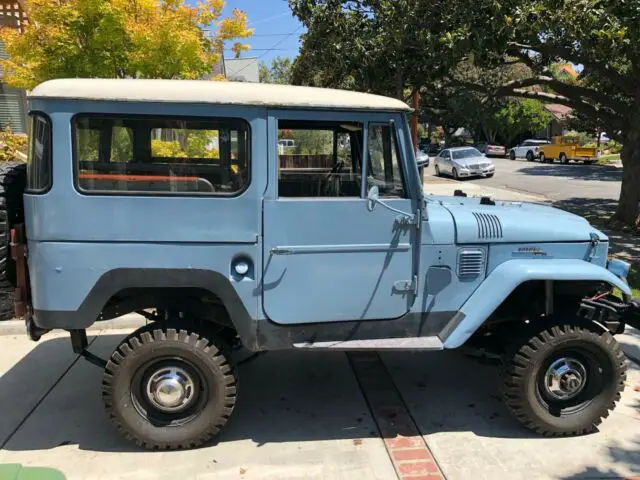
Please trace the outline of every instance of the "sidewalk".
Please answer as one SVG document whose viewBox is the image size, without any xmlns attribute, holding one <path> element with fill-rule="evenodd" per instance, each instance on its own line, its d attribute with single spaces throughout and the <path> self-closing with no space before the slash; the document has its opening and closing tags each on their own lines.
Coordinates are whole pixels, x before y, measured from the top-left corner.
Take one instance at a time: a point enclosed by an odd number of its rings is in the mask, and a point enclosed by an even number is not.
<svg viewBox="0 0 640 480">
<path fill-rule="evenodd" d="M 463 182 L 429 175 L 425 175 L 423 187 L 424 192 L 428 194 L 442 196 L 449 196 L 453 195 L 455 190 L 461 190 L 471 197 L 489 196 L 494 199 L 511 201 L 532 202 L 547 202 L 546 198 L 541 196 L 505 189 L 485 186 L 467 182 Z"/>
<path fill-rule="evenodd" d="M 268 353 L 240 366 L 241 390 L 234 414 L 217 442 L 196 450 L 175 452 L 145 452 L 137 449 L 118 436 L 105 415 L 100 396 L 101 370 L 73 355 L 66 334 L 50 334 L 37 344 L 21 336 L 0 336 L 0 410 L 0 463 L 57 468 L 70 480 L 274 479 L 381 480 L 462 480 L 475 479 L 510 480 L 601 478 L 630 478 L 640 474 L 640 391 L 640 369 L 632 364 L 621 403 L 595 434 L 577 438 L 548 439 L 532 434 L 511 418 L 500 401 L 497 367 L 478 363 L 456 352 L 361 354 L 285 351 Z M 90 338 L 92 350 L 105 357 L 128 331 L 97 332 Z"/>
</svg>

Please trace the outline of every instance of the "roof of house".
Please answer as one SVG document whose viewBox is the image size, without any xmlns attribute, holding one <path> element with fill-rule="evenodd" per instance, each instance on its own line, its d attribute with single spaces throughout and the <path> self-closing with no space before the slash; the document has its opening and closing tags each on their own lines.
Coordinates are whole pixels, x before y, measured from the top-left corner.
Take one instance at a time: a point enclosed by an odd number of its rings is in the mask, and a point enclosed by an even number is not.
<svg viewBox="0 0 640 480">
<path fill-rule="evenodd" d="M 29 95 L 29 99 L 60 99 L 129 102 L 158 102 L 181 103 L 260 106 L 264 107 L 360 110 L 409 111 L 409 106 L 398 99 L 353 91 L 296 86 L 238 82 L 191 80 L 105 79 L 59 79 L 45 82 L 36 87 Z"/>
<path fill-rule="evenodd" d="M 232 81 L 254 82 L 255 83 L 259 82 L 259 66 L 258 59 L 254 57 L 247 57 L 243 58 L 225 58 L 224 61 L 226 73 L 226 78 Z"/>
<path fill-rule="evenodd" d="M 567 106 L 559 104 L 545 104 L 545 109 L 554 116 L 557 120 L 561 121 L 566 119 L 572 115 L 573 109 Z"/>
</svg>

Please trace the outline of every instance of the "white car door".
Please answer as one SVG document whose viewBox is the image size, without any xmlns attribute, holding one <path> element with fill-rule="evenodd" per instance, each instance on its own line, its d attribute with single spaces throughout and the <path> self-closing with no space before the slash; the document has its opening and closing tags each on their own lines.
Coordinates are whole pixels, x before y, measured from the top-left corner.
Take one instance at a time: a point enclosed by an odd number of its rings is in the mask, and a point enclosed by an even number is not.
<svg viewBox="0 0 640 480">
<path fill-rule="evenodd" d="M 518 146 L 516 153 L 516 157 L 521 158 L 525 158 L 528 151 L 529 151 L 530 147 L 529 142 L 524 142 Z"/>
</svg>

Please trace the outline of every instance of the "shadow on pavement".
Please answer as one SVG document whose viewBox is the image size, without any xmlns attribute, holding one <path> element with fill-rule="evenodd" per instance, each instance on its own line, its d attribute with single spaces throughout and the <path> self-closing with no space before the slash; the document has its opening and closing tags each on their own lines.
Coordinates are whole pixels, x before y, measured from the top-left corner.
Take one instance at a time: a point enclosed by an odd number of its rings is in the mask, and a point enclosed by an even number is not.
<svg viewBox="0 0 640 480">
<path fill-rule="evenodd" d="M 554 202 L 555 207 L 574 213 L 583 217 L 590 221 L 593 225 L 600 229 L 609 237 L 610 243 L 610 253 L 615 254 L 620 254 L 635 262 L 640 258 L 640 236 L 610 230 L 606 227 L 606 223 L 613 215 L 617 207 L 617 200 L 597 198 L 588 198 L 577 197 Z"/>
<path fill-rule="evenodd" d="M 603 165 L 561 164 L 537 164 L 534 166 L 530 166 L 519 169 L 518 172 L 526 175 L 535 176 L 548 176 L 568 178 L 576 180 L 611 181 L 614 182 L 622 182 L 622 168 L 613 166 Z"/>
<path fill-rule="evenodd" d="M 624 445 L 620 442 L 615 442 L 614 445 L 607 446 L 607 453 L 610 460 L 611 466 L 605 468 L 595 465 L 586 466 L 582 471 L 572 475 L 561 477 L 565 480 L 594 479 L 614 479 L 621 478 L 617 467 L 621 466 L 625 466 L 631 470 L 632 475 L 640 475 L 640 435 L 633 440 L 632 445 Z M 634 407 L 636 410 L 640 411 L 640 401 L 636 401 Z M 631 480 L 639 477 L 635 476 L 630 479 Z"/>
<path fill-rule="evenodd" d="M 270 443 L 347 439 L 379 438 L 379 434 L 345 354 L 340 352 L 309 352 L 283 351 L 269 353 L 240 366 L 240 393 L 234 414 L 216 442 L 250 439 L 259 446 Z M 536 437 L 511 419 L 498 398 L 497 368 L 479 364 L 452 352 L 427 355 L 407 352 L 394 354 L 389 370 L 423 434 L 435 431 L 459 430 L 472 432 L 478 436 L 517 438 Z M 81 359 L 57 384 L 3 447 L 11 451 L 47 450 L 66 445 L 77 445 L 81 450 L 111 452 L 143 452 L 119 436 L 105 414 L 100 395 L 102 370 Z M 0 392 L 6 391 L 16 381 L 21 383 L 24 390 L 43 390 L 34 373 L 43 368 L 43 362 L 56 363 L 61 351 L 70 351 L 69 339 L 62 338 L 43 341 L 0 379 Z M 15 417 L 17 427 L 35 405 L 19 407 L 20 397 L 0 403 L 3 413 Z M 100 335 L 90 349 L 106 358 L 123 336 L 117 335 Z M 403 385 L 409 372 L 422 378 L 411 386 Z"/>
</svg>

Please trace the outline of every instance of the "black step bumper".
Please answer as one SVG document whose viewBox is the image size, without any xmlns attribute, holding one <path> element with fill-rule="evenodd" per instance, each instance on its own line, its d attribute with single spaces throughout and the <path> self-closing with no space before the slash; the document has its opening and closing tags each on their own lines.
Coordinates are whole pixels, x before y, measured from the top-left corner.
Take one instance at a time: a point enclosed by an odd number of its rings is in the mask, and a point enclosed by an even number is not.
<svg viewBox="0 0 640 480">
<path fill-rule="evenodd" d="M 635 298 L 627 302 L 611 295 L 595 299 L 583 299 L 577 315 L 587 320 L 593 321 L 605 326 L 614 334 L 621 333 L 624 331 L 624 326 L 627 325 L 640 330 L 640 298 Z"/>
</svg>

